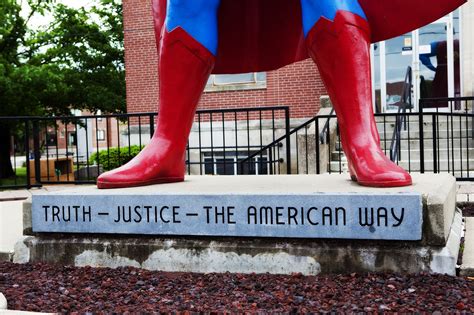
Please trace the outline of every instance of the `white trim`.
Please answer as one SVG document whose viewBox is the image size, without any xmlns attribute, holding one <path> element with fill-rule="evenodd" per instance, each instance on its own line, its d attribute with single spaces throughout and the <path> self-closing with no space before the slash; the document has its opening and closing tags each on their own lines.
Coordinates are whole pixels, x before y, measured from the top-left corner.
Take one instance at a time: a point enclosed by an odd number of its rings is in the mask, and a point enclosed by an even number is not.
<svg viewBox="0 0 474 315">
<path fill-rule="evenodd" d="M 448 17 L 447 26 L 447 51 L 448 73 L 448 96 L 453 98 L 455 93 L 454 66 L 454 45 L 453 22 L 453 13 L 450 13 Z"/>
<path fill-rule="evenodd" d="M 459 42 L 459 64 L 460 72 L 459 70 L 460 82 L 460 91 L 462 97 L 464 94 L 464 69 L 463 65 L 464 59 L 464 41 L 462 40 L 463 32 L 463 12 L 464 10 L 462 5 L 459 9 L 459 15 L 458 13 L 459 21 L 459 34 L 458 38 Z M 453 20 L 453 28 L 454 26 L 454 18 Z"/>
<path fill-rule="evenodd" d="M 419 30 L 417 29 L 412 32 L 413 48 L 414 49 L 412 63 L 412 77 L 413 91 L 413 95 L 414 111 L 419 111 L 419 102 L 421 93 L 420 88 L 420 72 L 419 47 Z"/>
</svg>

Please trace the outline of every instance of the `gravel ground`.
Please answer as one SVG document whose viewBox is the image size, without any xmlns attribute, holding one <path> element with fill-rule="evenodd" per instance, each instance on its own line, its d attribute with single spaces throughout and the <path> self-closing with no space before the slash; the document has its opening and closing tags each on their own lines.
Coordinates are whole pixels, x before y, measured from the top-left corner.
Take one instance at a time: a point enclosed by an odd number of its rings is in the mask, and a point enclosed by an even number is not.
<svg viewBox="0 0 474 315">
<path fill-rule="evenodd" d="M 330 312 L 334 311 L 351 312 L 408 312 L 427 311 L 474 313 L 474 283 L 473 279 L 440 275 L 360 274 L 319 276 L 252 274 L 208 274 L 155 272 L 129 267 L 115 269 L 86 267 L 82 268 L 58 266 L 43 264 L 22 264 L 0 263 L 0 291 L 7 297 L 9 309 L 51 312 L 113 312 L 117 313 L 132 312 L 251 312 Z"/>
</svg>

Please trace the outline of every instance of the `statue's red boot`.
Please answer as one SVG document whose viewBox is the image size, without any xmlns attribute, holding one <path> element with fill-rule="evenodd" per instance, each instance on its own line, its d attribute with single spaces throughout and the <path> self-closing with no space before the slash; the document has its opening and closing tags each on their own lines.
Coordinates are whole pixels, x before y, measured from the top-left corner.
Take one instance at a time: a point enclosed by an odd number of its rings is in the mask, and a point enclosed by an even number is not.
<svg viewBox="0 0 474 315">
<path fill-rule="evenodd" d="M 369 51 L 370 39 L 370 28 L 368 22 L 358 15 L 345 11 L 339 11 L 333 22 L 322 17 L 309 32 L 306 39 L 310 55 L 317 65 L 335 109 L 339 124 L 342 147 L 347 158 L 352 179 L 365 186 L 380 187 L 394 187 L 412 185 L 412 180 L 409 174 L 390 160 L 382 151 L 380 147 L 380 140 L 373 114 L 372 101 Z"/>
<path fill-rule="evenodd" d="M 192 126 L 197 105 L 213 67 L 215 58 L 210 52 L 181 28 L 177 28 L 169 32 L 165 31 L 162 38 L 161 44 L 159 66 L 160 88 L 160 104 L 157 124 L 157 128 L 150 142 L 136 157 L 126 164 L 116 169 L 100 175 L 97 180 L 97 188 L 117 188 L 183 181 L 185 173 L 184 159 L 187 141 Z"/>
</svg>

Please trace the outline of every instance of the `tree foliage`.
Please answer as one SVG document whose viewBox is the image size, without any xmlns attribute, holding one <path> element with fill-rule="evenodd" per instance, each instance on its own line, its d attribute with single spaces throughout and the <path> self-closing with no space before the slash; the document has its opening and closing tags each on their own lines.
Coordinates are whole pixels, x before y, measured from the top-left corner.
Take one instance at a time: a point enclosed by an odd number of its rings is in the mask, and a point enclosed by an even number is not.
<svg viewBox="0 0 474 315">
<path fill-rule="evenodd" d="M 123 45 L 123 36 L 121 4 L 113 0 L 96 0 L 95 5 L 90 8 L 75 9 L 53 1 L 37 0 L 29 0 L 30 12 L 26 18 L 21 15 L 22 5 L 19 1 L 3 0 L 0 5 L 0 105 L 0 116 L 54 114 L 69 114 L 71 108 L 95 111 L 99 109 L 106 112 L 122 112 L 125 108 L 125 91 Z M 47 27 L 34 29 L 29 27 L 29 19 L 39 14 L 52 14 L 52 21 Z"/>
<path fill-rule="evenodd" d="M 0 116 L 63 115 L 70 115 L 72 109 L 86 109 L 92 112 L 99 110 L 110 113 L 124 112 L 125 108 L 125 89 L 124 66 L 122 8 L 120 0 L 93 0 L 95 5 L 77 9 L 66 6 L 54 0 L 0 0 Z M 9 155 L 11 149 L 9 139 L 14 124 L 0 119 L 0 137 L 5 140 L 0 142 L 0 178 L 11 176 L 12 172 Z M 32 28 L 30 21 L 38 15 L 52 16 L 51 21 L 47 26 Z M 30 8 L 25 14 L 25 4 Z"/>
</svg>

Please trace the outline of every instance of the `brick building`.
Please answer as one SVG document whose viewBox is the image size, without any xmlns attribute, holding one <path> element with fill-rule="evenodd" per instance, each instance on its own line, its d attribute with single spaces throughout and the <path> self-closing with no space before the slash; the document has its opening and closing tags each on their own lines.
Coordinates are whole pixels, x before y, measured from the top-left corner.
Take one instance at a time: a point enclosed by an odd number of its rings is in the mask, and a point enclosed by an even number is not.
<svg viewBox="0 0 474 315">
<path fill-rule="evenodd" d="M 267 72 L 263 82 L 256 79 L 253 83 L 244 76 L 236 76 L 236 81 L 243 83 L 238 84 L 208 85 L 199 105 L 199 109 L 229 108 L 284 105 L 290 106 L 291 118 L 303 118 L 315 116 L 319 108 L 319 97 L 325 94 L 325 89 L 315 66 L 311 60 L 306 60 L 285 67 L 275 71 Z M 156 111 L 156 105 L 158 101 L 158 78 L 157 69 L 158 61 L 154 34 L 150 0 L 123 0 L 125 54 L 127 93 L 127 112 L 137 112 Z M 225 82 L 233 79 L 223 77 L 221 81 Z"/>
</svg>

